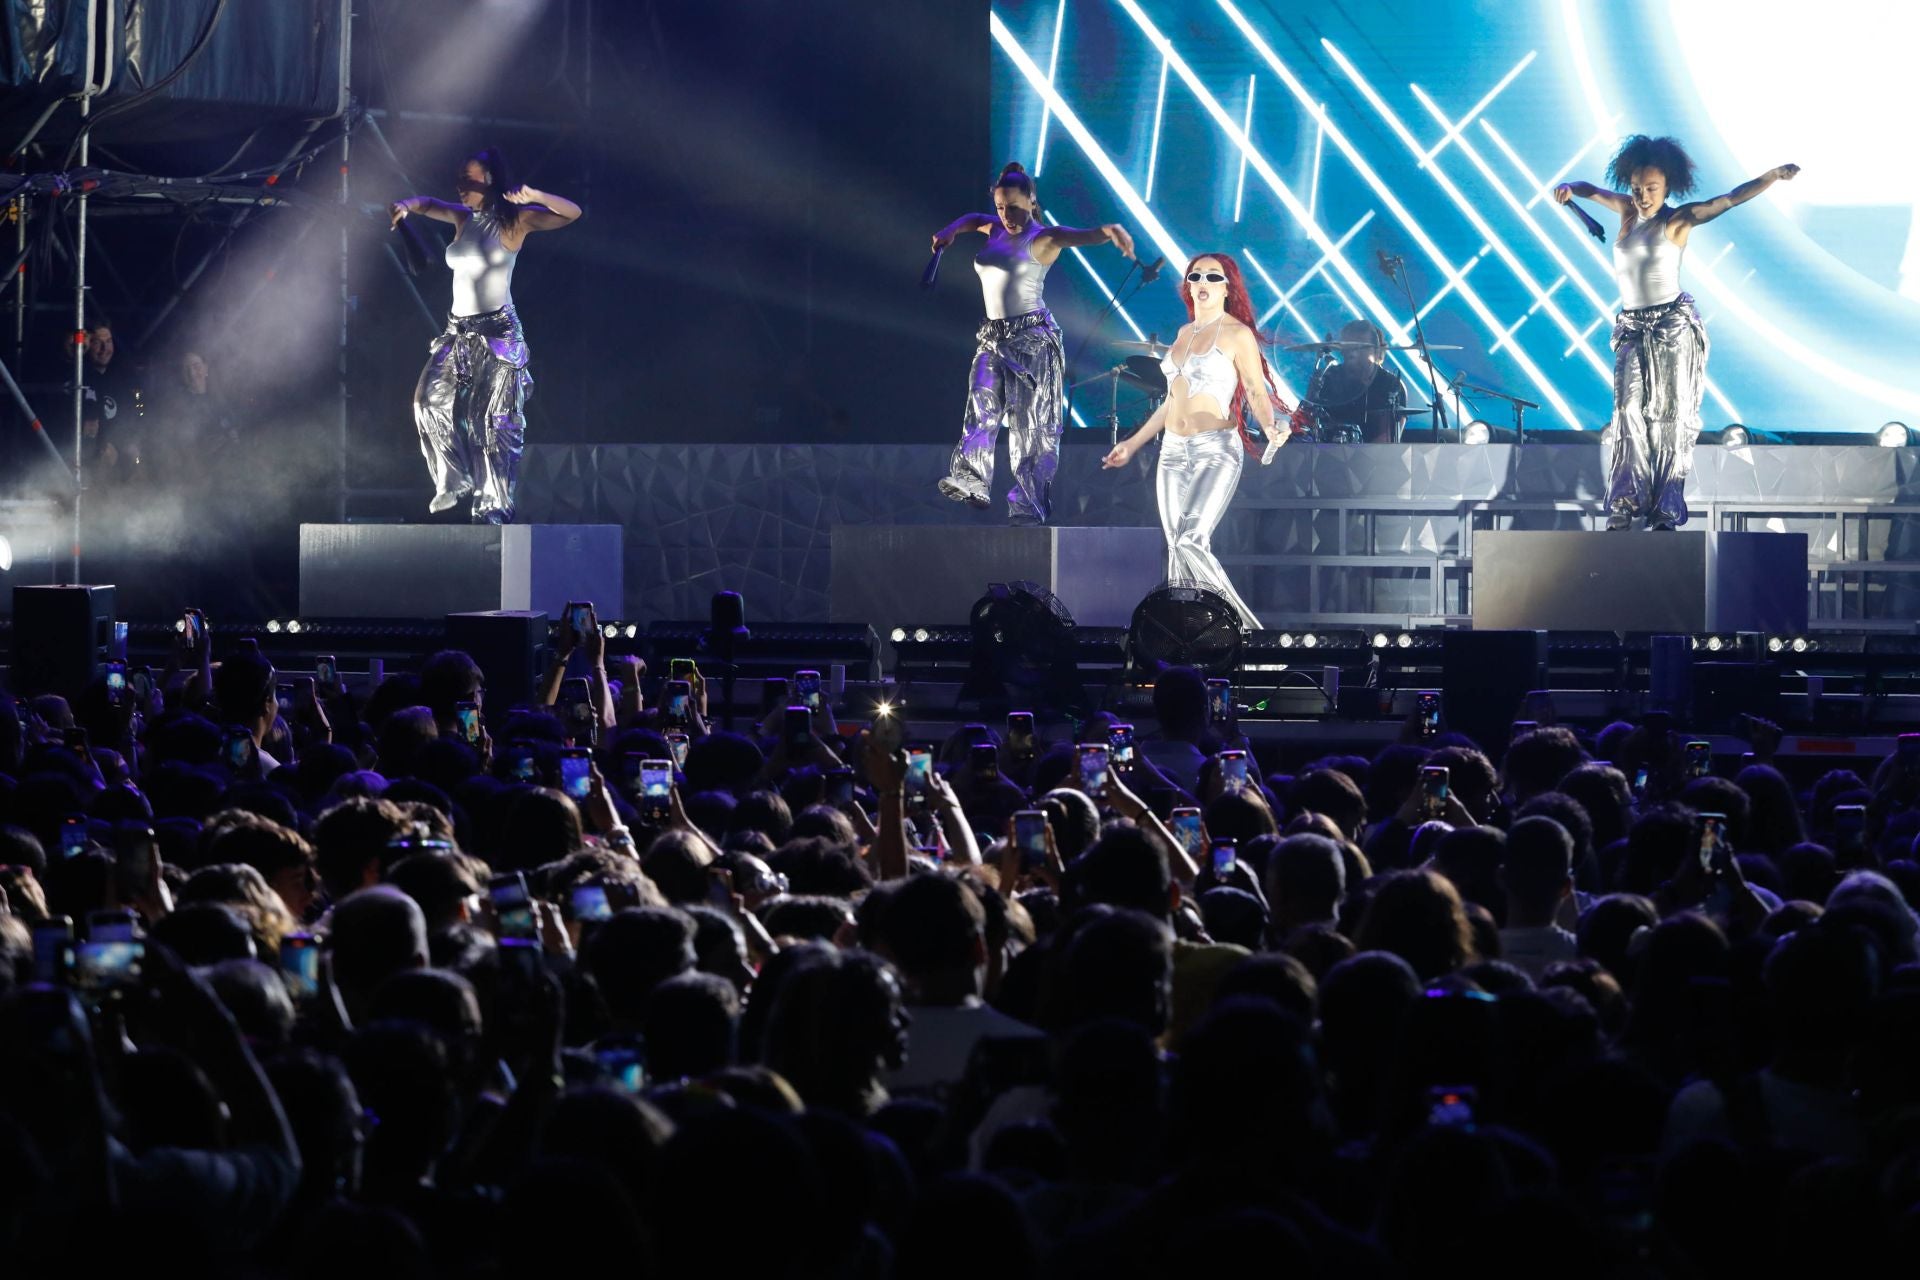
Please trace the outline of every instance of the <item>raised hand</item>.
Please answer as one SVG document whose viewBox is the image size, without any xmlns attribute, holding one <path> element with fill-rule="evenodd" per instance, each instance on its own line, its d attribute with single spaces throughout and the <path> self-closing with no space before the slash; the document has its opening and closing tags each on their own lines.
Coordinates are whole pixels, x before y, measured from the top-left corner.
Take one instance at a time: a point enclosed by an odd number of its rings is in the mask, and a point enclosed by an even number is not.
<svg viewBox="0 0 1920 1280">
<path fill-rule="evenodd" d="M 1790 181 L 1800 172 L 1800 167 L 1796 164 L 1786 164 L 1771 170 L 1769 176 L 1778 181 Z"/>
<path fill-rule="evenodd" d="M 1564 205 L 1570 203 L 1573 197 L 1571 184 L 1563 183 L 1556 186 L 1553 190 L 1553 196 L 1557 203 Z"/>
<path fill-rule="evenodd" d="M 1134 242 L 1126 229 L 1121 224 L 1105 224 L 1102 229 L 1110 243 L 1118 247 L 1124 256 L 1130 258 L 1135 256 Z"/>
</svg>

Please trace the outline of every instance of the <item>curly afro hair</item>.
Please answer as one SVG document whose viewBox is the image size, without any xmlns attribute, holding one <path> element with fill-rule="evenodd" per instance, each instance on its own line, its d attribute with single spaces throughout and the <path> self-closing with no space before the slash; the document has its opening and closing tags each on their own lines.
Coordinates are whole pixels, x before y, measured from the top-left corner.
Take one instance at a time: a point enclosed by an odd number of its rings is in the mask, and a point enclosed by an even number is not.
<svg viewBox="0 0 1920 1280">
<path fill-rule="evenodd" d="M 1607 179 L 1617 190 L 1630 191 L 1633 173 L 1646 168 L 1657 169 L 1666 177 L 1668 193 L 1672 196 L 1683 196 L 1695 190 L 1696 180 L 1694 163 L 1678 139 L 1637 134 L 1626 138 L 1608 165 Z"/>
</svg>

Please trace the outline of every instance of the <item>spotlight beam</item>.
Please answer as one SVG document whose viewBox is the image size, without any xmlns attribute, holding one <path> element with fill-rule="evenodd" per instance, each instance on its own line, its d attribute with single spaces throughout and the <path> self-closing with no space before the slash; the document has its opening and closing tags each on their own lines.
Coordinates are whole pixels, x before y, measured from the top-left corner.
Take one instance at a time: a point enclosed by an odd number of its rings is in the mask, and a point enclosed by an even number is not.
<svg viewBox="0 0 1920 1280">
<path fill-rule="evenodd" d="M 1264 325 L 1311 279 L 1323 269 L 1331 260 L 1329 255 L 1323 254 L 1298 277 L 1294 285 L 1284 290 L 1274 286 L 1281 299 L 1258 317 L 1258 322 Z M 1369 209 L 1356 223 L 1335 242 L 1335 249 L 1343 249 L 1356 233 L 1370 222 L 1375 214 Z M 1270 278 L 1267 283 L 1274 285 Z M 1305 335 L 1311 339 L 1310 332 Z"/>
<path fill-rule="evenodd" d="M 1046 78 L 1049 90 L 1057 83 L 1057 68 L 1062 38 L 1067 0 L 1058 0 Z M 1040 174 L 1044 161 L 1051 108 L 1049 97 L 1043 95 L 1041 121 L 1033 171 L 1036 177 Z"/>
<path fill-rule="evenodd" d="M 1421 156 L 1417 167 L 1423 169 L 1449 144 L 1462 141 L 1462 131 L 1488 108 L 1498 95 L 1506 89 L 1537 57 L 1537 50 L 1531 50 L 1457 122 L 1447 128 L 1440 140 Z"/>
</svg>

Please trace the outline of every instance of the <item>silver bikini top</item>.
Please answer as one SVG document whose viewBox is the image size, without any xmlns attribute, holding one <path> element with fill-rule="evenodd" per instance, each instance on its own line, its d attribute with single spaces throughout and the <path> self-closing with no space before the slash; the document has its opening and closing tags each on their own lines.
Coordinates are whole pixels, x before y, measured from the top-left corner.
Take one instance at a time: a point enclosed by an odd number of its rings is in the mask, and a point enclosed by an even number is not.
<svg viewBox="0 0 1920 1280">
<path fill-rule="evenodd" d="M 1032 240 L 1045 227 L 1037 222 L 1018 236 L 1006 234 L 1003 227 L 997 227 L 990 233 L 987 244 L 974 257 L 974 267 L 981 280 L 986 316 L 990 319 L 1011 319 L 1044 309 L 1043 284 L 1050 265 L 1036 260 L 1031 253 Z"/>
<path fill-rule="evenodd" d="M 1685 248 L 1670 239 L 1666 233 L 1671 211 L 1663 209 L 1656 217 L 1641 220 L 1629 231 L 1617 239 L 1613 251 L 1614 270 L 1624 309 L 1635 310 L 1669 303 L 1681 294 L 1680 270 Z"/>
<path fill-rule="evenodd" d="M 1183 362 L 1176 364 L 1169 353 L 1161 362 L 1161 368 L 1170 383 L 1177 377 L 1185 377 L 1189 402 L 1204 396 L 1215 400 L 1223 416 L 1229 411 L 1239 382 L 1238 373 L 1230 356 L 1218 346 L 1218 336 L 1216 331 L 1213 345 L 1205 352 L 1188 354 Z M 1190 333 L 1189 340 L 1190 346 L 1194 338 Z"/>
<path fill-rule="evenodd" d="M 492 214 L 484 210 L 473 213 L 445 252 L 445 260 L 453 275 L 452 314 L 462 316 L 478 315 L 497 311 L 511 304 L 510 285 L 517 254 L 502 242 L 500 221 Z"/>
</svg>

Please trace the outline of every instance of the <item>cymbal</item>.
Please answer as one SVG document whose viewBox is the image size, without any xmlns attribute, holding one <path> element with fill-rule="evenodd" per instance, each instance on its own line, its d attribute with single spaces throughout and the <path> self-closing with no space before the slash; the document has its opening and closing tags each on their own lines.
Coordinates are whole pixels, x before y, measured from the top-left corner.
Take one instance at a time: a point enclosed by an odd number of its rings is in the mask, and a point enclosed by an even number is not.
<svg viewBox="0 0 1920 1280">
<path fill-rule="evenodd" d="M 1322 353 L 1349 350 L 1361 351 L 1374 349 L 1374 344 L 1363 342 L 1346 342 L 1328 341 L 1326 342 L 1310 342 L 1285 345 L 1279 349 L 1284 352 L 1297 353 Z"/>
<path fill-rule="evenodd" d="M 1158 362 L 1147 355 L 1127 356 L 1123 362 L 1130 380 L 1158 395 L 1164 395 L 1167 390 L 1167 380 Z"/>
<path fill-rule="evenodd" d="M 1124 349 L 1143 352 L 1156 355 L 1164 354 L 1170 350 L 1171 344 L 1154 341 L 1127 340 L 1122 339 L 1111 341 L 1110 345 Z"/>
<path fill-rule="evenodd" d="M 1429 343 L 1425 345 L 1425 349 L 1431 351 L 1445 350 L 1450 351 L 1464 349 L 1456 344 L 1447 344 Z M 1421 350 L 1421 343 L 1407 343 L 1405 344 L 1390 344 L 1387 349 L 1392 350 Z"/>
</svg>

